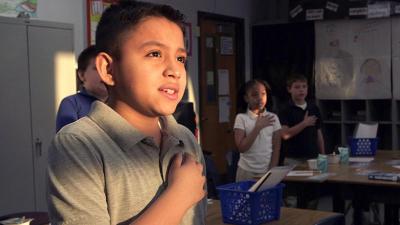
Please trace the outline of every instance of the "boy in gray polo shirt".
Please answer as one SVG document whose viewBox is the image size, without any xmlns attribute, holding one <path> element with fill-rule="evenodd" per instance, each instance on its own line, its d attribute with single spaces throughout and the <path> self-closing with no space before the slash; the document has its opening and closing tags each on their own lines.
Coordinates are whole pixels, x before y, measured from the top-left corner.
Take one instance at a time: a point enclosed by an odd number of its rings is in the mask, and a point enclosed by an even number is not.
<svg viewBox="0 0 400 225">
<path fill-rule="evenodd" d="M 169 6 L 164 6 L 123 0 L 108 8 L 103 14 L 96 31 L 96 45 L 101 52 L 96 56 L 96 67 L 102 80 L 108 88 L 109 96 L 107 104 L 97 101 L 93 105 L 89 115 L 63 128 L 56 136 L 49 150 L 48 185 L 48 196 L 49 212 L 52 224 L 94 224 L 98 225 L 121 224 L 204 224 L 206 202 L 205 193 L 204 161 L 201 150 L 191 132 L 176 122 L 171 115 L 183 95 L 186 83 L 186 73 L 184 65 L 186 58 L 182 28 L 184 16 Z"/>
</svg>

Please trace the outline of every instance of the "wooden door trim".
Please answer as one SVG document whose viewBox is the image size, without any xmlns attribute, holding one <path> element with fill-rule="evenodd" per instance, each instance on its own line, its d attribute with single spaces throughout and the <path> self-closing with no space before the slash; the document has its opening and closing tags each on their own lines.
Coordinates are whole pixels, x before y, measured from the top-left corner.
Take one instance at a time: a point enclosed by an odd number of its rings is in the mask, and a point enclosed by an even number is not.
<svg viewBox="0 0 400 225">
<path fill-rule="evenodd" d="M 237 31 L 235 32 L 236 46 L 235 45 L 236 53 L 235 51 L 237 64 L 236 67 L 236 90 L 239 90 L 241 86 L 245 83 L 245 48 L 244 43 L 245 39 L 244 26 L 244 19 L 240 18 L 223 15 L 206 12 L 198 11 L 198 25 L 200 28 L 200 21 L 205 20 L 211 20 L 227 22 L 235 23 L 237 26 Z M 202 56 L 200 38 L 199 36 L 198 38 L 199 53 L 198 58 L 198 71 L 199 77 L 198 81 L 199 93 L 199 102 L 201 103 L 203 99 L 202 98 L 203 92 L 206 90 L 202 90 L 201 85 L 201 81 L 200 77 L 202 72 L 201 63 Z M 199 104 L 199 114 L 200 112 L 199 119 L 204 115 L 201 115 L 202 110 L 201 106 L 203 105 Z M 200 119 L 199 123 L 202 123 Z"/>
</svg>

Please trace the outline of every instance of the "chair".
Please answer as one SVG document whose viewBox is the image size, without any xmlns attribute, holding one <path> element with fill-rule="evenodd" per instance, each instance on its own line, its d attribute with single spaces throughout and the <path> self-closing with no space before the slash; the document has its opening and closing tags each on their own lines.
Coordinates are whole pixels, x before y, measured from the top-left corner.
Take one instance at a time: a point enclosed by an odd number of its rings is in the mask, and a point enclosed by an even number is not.
<svg viewBox="0 0 400 225">
<path fill-rule="evenodd" d="M 16 213 L 0 216 L 0 221 L 12 218 L 18 217 L 33 218 L 33 219 L 30 224 L 31 225 L 46 225 L 50 224 L 49 217 L 47 212 L 19 212 L 21 213 Z"/>
<path fill-rule="evenodd" d="M 345 219 L 343 214 L 338 214 L 340 215 L 336 215 L 332 216 L 322 219 L 313 225 L 345 225 Z"/>
<path fill-rule="evenodd" d="M 204 160 L 205 158 L 206 170 L 207 186 L 208 198 L 217 199 L 218 199 L 218 195 L 216 187 L 220 185 L 221 184 L 220 177 L 220 176 L 211 155 L 212 153 L 205 150 L 203 150 Z"/>
<path fill-rule="evenodd" d="M 236 150 L 231 150 L 227 152 L 225 156 L 227 161 L 228 168 L 227 169 L 227 178 L 226 182 L 228 183 L 235 182 L 237 167 L 238 162 L 240 157 L 240 153 Z"/>
</svg>

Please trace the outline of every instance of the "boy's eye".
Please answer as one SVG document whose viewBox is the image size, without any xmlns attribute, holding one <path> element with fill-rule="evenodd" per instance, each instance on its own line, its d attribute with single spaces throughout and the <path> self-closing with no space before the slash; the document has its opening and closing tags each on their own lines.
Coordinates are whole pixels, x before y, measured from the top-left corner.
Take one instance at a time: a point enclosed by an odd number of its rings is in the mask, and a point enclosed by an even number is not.
<svg viewBox="0 0 400 225">
<path fill-rule="evenodd" d="M 151 52 L 146 56 L 153 57 L 161 57 L 161 53 L 158 51 L 153 51 L 155 52 Z"/>
<path fill-rule="evenodd" d="M 178 61 L 184 64 L 186 61 L 186 57 L 182 56 L 181 56 L 177 58 L 177 62 Z"/>
</svg>

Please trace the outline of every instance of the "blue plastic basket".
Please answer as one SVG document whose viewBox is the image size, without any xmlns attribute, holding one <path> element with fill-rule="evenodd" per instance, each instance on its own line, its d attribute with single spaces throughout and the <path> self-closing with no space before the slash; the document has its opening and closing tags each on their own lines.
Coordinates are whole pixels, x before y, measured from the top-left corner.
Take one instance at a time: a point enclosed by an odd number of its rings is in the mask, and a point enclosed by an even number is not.
<svg viewBox="0 0 400 225">
<path fill-rule="evenodd" d="M 350 151 L 350 155 L 353 156 L 372 156 L 376 155 L 376 151 L 378 146 L 378 138 L 349 138 Z"/>
<path fill-rule="evenodd" d="M 279 184 L 274 187 L 258 192 L 250 192 L 246 191 L 256 182 L 252 181 L 242 181 L 244 182 L 232 183 L 217 187 L 221 203 L 221 209 L 224 224 L 225 223 L 241 225 L 256 224 L 261 224 L 270 221 L 280 219 L 280 210 L 282 199 L 282 190 L 285 184 Z"/>
</svg>

